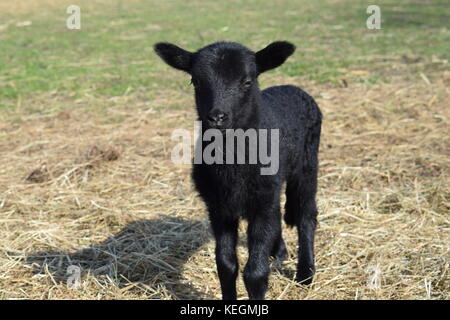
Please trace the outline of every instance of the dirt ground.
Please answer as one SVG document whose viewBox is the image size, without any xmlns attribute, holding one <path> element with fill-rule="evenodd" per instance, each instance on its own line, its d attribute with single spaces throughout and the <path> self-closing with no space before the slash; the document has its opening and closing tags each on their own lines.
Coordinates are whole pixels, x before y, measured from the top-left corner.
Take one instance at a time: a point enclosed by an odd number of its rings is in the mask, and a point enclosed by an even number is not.
<svg viewBox="0 0 450 320">
<path fill-rule="evenodd" d="M 137 95 L 103 99 L 88 97 L 76 99 L 54 93 L 40 94 L 27 103 L 35 110 L 46 110 L 28 115 L 21 114 L 20 109 L 0 116 L 0 298 L 63 299 L 194 299 L 221 298 L 214 260 L 214 245 L 203 205 L 192 187 L 189 166 L 175 166 L 170 159 L 172 130 L 176 128 L 192 130 L 195 117 L 191 93 L 166 91 L 150 102 Z M 444 73 L 434 82 L 420 78 L 388 84 L 353 84 L 338 86 L 305 83 L 295 78 L 270 80 L 298 84 L 315 97 L 324 114 L 323 132 L 320 150 L 320 170 L 318 200 L 320 211 L 316 242 L 317 274 L 311 287 L 302 287 L 293 281 L 296 262 L 296 231 L 284 227 L 284 236 L 288 246 L 289 259 L 281 265 L 273 262 L 268 299 L 449 299 L 449 155 L 449 95 L 450 73 Z M 81 285 L 77 288 L 69 288 L 67 270 L 70 265 L 81 267 Z M 242 224 L 239 251 L 241 268 L 246 261 L 245 228 Z M 247 298 L 241 276 L 238 282 L 238 298 Z M 169 103 L 165 97 L 184 108 L 168 110 L 160 107 Z"/>
</svg>

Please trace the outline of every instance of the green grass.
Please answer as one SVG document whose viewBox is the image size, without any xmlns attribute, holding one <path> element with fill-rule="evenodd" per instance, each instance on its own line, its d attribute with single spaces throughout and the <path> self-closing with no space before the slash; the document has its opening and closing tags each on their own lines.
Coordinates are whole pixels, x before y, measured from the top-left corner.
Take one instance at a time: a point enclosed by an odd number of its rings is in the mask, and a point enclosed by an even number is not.
<svg viewBox="0 0 450 320">
<path fill-rule="evenodd" d="M 131 1 L 126 4 L 112 1 L 108 6 L 82 6 L 82 29 L 78 31 L 69 30 L 65 28 L 66 8 L 15 16 L 0 14 L 0 25 L 7 21 L 32 20 L 32 26 L 18 27 L 14 24 L 0 32 L 0 108 L 15 105 L 18 98 L 31 98 L 35 93 L 53 91 L 68 93 L 77 97 L 85 95 L 102 96 L 118 96 L 138 91 L 144 94 L 157 88 L 167 86 L 175 88 L 188 82 L 183 76 L 174 77 L 167 73 L 168 68 L 153 54 L 152 45 L 158 41 L 170 41 L 192 50 L 215 41 L 224 40 L 241 42 L 255 51 L 274 40 L 283 39 L 294 42 L 298 48 L 296 54 L 282 67 L 272 72 L 293 76 L 303 77 L 320 82 L 335 82 L 346 75 L 347 70 L 369 69 L 371 75 L 358 79 L 367 82 L 389 81 L 389 72 L 377 65 L 378 60 L 368 59 L 374 56 L 417 56 L 426 61 L 418 66 L 411 65 L 408 70 L 412 73 L 438 71 L 448 67 L 444 64 L 430 62 L 433 56 L 440 60 L 449 59 L 450 34 L 449 29 L 450 7 L 446 0 L 426 1 L 381 1 L 377 3 L 381 8 L 382 20 L 381 30 L 367 30 L 366 25 L 366 7 L 373 2 L 359 1 L 308 1 L 290 0 L 263 3 L 255 0 L 243 1 L 180 1 L 168 0 L 164 1 Z"/>
</svg>

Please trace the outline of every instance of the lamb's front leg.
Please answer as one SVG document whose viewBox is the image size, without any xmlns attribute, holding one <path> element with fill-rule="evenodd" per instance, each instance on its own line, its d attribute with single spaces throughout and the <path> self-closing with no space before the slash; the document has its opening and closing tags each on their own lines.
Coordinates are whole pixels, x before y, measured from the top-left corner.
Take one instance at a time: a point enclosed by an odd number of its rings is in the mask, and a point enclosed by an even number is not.
<svg viewBox="0 0 450 320">
<path fill-rule="evenodd" d="M 244 280 L 250 299 L 255 300 L 263 300 L 268 286 L 268 281 L 270 270 L 269 261 L 269 257 L 273 249 L 275 242 L 281 231 L 281 223 L 278 215 L 273 212 L 260 212 L 254 215 L 249 221 L 248 228 L 248 240 L 249 258 L 244 270 Z"/>
<path fill-rule="evenodd" d="M 222 298 L 225 300 L 237 300 L 236 287 L 236 280 L 238 273 L 238 262 L 236 252 L 236 248 L 238 236 L 238 227 L 239 219 L 228 218 L 221 215 L 211 214 L 210 219 L 216 242 L 216 247 L 215 251 L 217 268 L 222 291 Z"/>
</svg>

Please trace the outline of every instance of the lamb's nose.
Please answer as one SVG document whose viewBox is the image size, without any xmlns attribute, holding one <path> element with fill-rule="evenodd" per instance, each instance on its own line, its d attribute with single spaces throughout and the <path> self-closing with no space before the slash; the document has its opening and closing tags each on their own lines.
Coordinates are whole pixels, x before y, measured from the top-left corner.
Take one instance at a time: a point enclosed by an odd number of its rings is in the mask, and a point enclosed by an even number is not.
<svg viewBox="0 0 450 320">
<path fill-rule="evenodd" d="M 223 113 L 213 113 L 208 116 L 208 118 L 209 122 L 220 125 L 222 123 L 228 118 L 227 114 Z"/>
</svg>

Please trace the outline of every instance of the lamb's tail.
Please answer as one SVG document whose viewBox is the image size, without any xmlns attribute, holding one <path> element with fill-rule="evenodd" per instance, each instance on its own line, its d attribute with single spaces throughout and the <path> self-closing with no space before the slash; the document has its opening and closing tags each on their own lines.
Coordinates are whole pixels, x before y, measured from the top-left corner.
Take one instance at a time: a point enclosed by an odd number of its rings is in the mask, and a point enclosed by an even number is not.
<svg viewBox="0 0 450 320">
<path fill-rule="evenodd" d="M 318 155 L 320 139 L 322 116 L 318 107 L 314 104 L 314 111 L 315 115 L 311 124 L 308 128 L 306 134 L 302 160 L 299 163 L 294 173 L 287 182 L 286 191 L 286 199 L 284 220 L 288 226 L 292 227 L 298 225 L 300 217 L 310 203 L 310 201 L 315 199 L 317 188 L 318 162 Z"/>
</svg>

